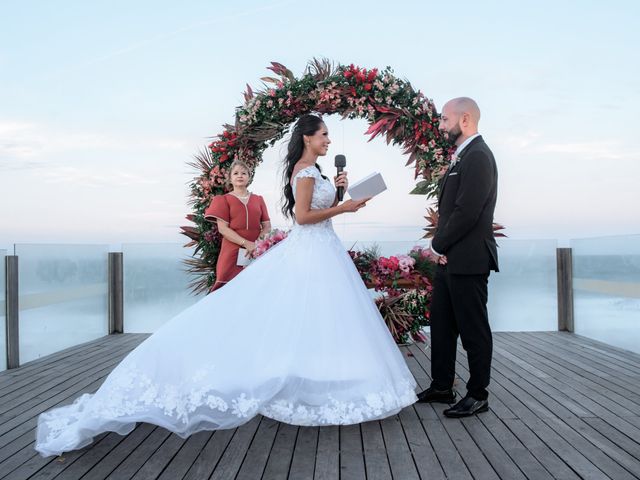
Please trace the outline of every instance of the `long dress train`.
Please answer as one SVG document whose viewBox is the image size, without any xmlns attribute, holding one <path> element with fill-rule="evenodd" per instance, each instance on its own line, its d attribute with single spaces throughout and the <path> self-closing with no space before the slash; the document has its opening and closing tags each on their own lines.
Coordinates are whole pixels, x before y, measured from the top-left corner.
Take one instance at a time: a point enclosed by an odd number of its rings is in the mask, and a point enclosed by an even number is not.
<svg viewBox="0 0 640 480">
<path fill-rule="evenodd" d="M 259 258 L 225 287 L 210 294 L 169 321 L 129 354 L 110 374 L 95 394 L 83 394 L 74 403 L 42 413 L 38 421 L 36 448 L 44 457 L 87 446 L 97 434 L 110 430 L 127 435 L 139 421 L 161 426 L 184 437 L 201 430 L 226 429 L 242 425 L 258 414 L 280 421 L 303 426 L 350 424 L 387 417 L 416 401 L 414 380 L 349 256 L 328 221 L 311 225 L 294 225 L 288 237 Z M 293 180 L 294 192 L 298 177 L 315 178 L 311 208 L 326 208 L 333 202 L 335 191 L 331 183 L 323 178 L 314 166 L 300 171 Z"/>
</svg>

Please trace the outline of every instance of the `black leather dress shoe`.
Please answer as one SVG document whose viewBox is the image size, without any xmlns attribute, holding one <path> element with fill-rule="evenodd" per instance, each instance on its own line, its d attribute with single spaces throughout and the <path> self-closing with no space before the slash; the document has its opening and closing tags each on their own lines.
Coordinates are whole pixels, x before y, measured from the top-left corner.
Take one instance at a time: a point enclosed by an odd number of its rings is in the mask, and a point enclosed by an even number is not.
<svg viewBox="0 0 640 480">
<path fill-rule="evenodd" d="M 470 396 L 466 396 L 452 407 L 443 411 L 444 415 L 451 418 L 460 418 L 475 415 L 475 414 L 488 411 L 488 400 L 478 400 Z"/>
<path fill-rule="evenodd" d="M 456 392 L 452 389 L 442 390 L 438 390 L 430 386 L 428 389 L 421 392 L 417 395 L 419 403 L 445 403 L 450 404 L 454 402 L 456 397 Z"/>
</svg>

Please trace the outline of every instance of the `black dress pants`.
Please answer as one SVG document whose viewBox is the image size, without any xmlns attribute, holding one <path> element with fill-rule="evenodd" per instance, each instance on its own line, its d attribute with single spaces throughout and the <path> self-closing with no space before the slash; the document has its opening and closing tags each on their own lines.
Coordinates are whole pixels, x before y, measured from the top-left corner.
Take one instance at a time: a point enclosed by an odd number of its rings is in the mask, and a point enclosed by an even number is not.
<svg viewBox="0 0 640 480">
<path fill-rule="evenodd" d="M 439 266 L 434 279 L 430 320 L 432 359 L 431 357 L 432 379 L 432 386 L 439 390 L 452 389 L 455 376 L 455 368 L 458 336 L 460 336 L 463 347 L 467 353 L 470 374 L 467 384 L 467 394 L 478 400 L 487 399 L 492 357 L 492 336 L 488 320 L 487 307 L 487 288 L 489 274 L 473 275 L 449 274 L 446 266 Z"/>
</svg>

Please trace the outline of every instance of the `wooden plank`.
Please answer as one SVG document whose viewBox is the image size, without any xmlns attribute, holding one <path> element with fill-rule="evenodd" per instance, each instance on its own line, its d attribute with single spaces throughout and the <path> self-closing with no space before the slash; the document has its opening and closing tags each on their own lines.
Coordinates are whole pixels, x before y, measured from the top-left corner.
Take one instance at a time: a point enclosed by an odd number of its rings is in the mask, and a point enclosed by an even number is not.
<svg viewBox="0 0 640 480">
<path fill-rule="evenodd" d="M 565 420 L 555 417 L 541 417 L 541 420 L 558 436 L 566 439 L 571 446 L 580 445 L 579 453 L 589 452 L 588 456 L 578 464 L 588 474 L 596 477 L 602 474 L 595 471 L 599 469 L 608 474 L 613 475 L 613 478 L 633 478 L 627 476 L 627 472 L 605 455 L 597 448 L 589 442 L 584 440 L 577 432 L 566 424 L 567 419 L 575 419 L 573 425 L 580 424 L 581 420 L 566 413 L 562 416 Z M 518 368 L 512 364 L 506 365 L 500 371 L 508 374 L 508 370 L 516 371 L 516 375 L 510 375 L 512 381 L 529 393 L 544 396 L 545 400 L 545 404 L 549 404 L 550 408 L 554 408 L 554 404 L 559 405 L 555 400 L 559 395 L 550 396 L 541 390 L 534 390 L 533 384 L 538 380 L 529 378 L 525 379 L 528 375 L 517 372 Z M 597 463 L 593 463 L 593 459 L 597 459 Z M 540 423 L 533 423 L 538 425 L 540 428 Z"/>
<path fill-rule="evenodd" d="M 149 336 L 148 334 L 127 334 L 125 335 L 120 335 L 104 336 L 86 343 L 76 345 L 28 362 L 16 369 L 0 372 L 0 386 L 5 386 L 12 383 L 17 377 L 23 377 L 28 374 L 39 373 L 45 372 L 49 368 L 56 368 L 59 360 L 71 358 L 77 353 L 87 350 L 96 350 L 111 345 L 116 345 L 122 342 L 128 342 L 137 337 L 145 338 Z"/>
<path fill-rule="evenodd" d="M 55 406 L 71 403 L 77 397 L 80 392 L 94 392 L 102 383 L 107 375 L 115 365 L 119 362 L 119 358 L 116 358 L 105 364 L 102 369 L 97 371 L 86 377 L 80 377 L 80 379 L 74 379 L 71 386 L 60 386 L 47 393 L 26 402 L 21 405 L 16 407 L 9 412 L 2 415 L 4 421 L 0 426 L 0 445 L 5 445 L 8 438 L 15 435 L 21 435 L 25 431 L 36 426 L 37 416 L 41 413 Z"/>
<path fill-rule="evenodd" d="M 32 422 L 22 422 L 23 419 L 18 418 L 16 421 L 18 422 L 18 426 L 13 430 L 18 432 L 18 434 L 22 433 L 31 429 L 34 431 L 34 436 L 32 437 L 35 441 L 35 430 L 36 420 L 34 417 L 30 417 Z M 101 383 L 103 379 L 99 379 L 89 386 L 88 388 L 96 390 Z M 36 455 L 35 451 L 30 445 L 27 451 L 29 455 Z M 10 434 L 14 432 L 12 431 Z"/>
<path fill-rule="evenodd" d="M 603 359 L 608 360 L 617 360 L 624 364 L 627 364 L 637 369 L 640 364 L 640 353 L 634 352 L 587 337 L 582 335 L 563 332 L 532 332 L 537 338 L 544 339 L 550 342 L 565 344 L 571 344 L 576 348 L 592 356 L 598 356 Z"/>
<path fill-rule="evenodd" d="M 414 479 L 419 480 L 419 476 L 406 438 L 399 417 L 393 416 L 380 421 L 381 426 L 388 459 L 393 478 L 400 478 L 408 480 Z"/>
<path fill-rule="evenodd" d="M 619 448 L 625 451 L 635 459 L 640 459 L 640 435 L 636 435 L 631 437 L 616 429 L 600 418 L 587 418 L 583 420 L 604 436 L 608 440 L 614 443 Z"/>
<path fill-rule="evenodd" d="M 605 379 L 589 376 L 582 376 L 583 372 L 578 369 L 570 369 L 559 365 L 527 344 L 514 341 L 505 345 L 509 352 L 518 357 L 522 355 L 528 356 L 535 361 L 538 369 L 546 375 L 566 383 L 582 393 L 588 395 L 592 400 L 597 400 L 599 404 L 604 406 L 611 405 L 618 414 L 625 415 L 640 414 L 640 396 L 633 395 L 629 396 L 624 396 L 618 393 L 616 388 Z M 607 395 L 600 394 L 603 390 Z M 632 401 L 637 398 L 637 402 Z"/>
<path fill-rule="evenodd" d="M 507 426 L 509 430 L 535 459 L 551 474 L 554 479 L 563 480 L 579 480 L 581 477 L 568 465 L 563 456 L 564 450 L 560 451 L 556 451 L 541 439 L 528 424 L 518 419 L 505 419 L 501 421 Z M 569 450 L 570 454 L 574 456 L 574 450 Z M 567 447 L 563 444 L 561 444 L 563 449 Z M 579 457 L 574 461 L 580 462 Z M 544 478 L 543 474 L 538 478 Z M 537 478 L 539 477 L 533 476 L 529 478 Z"/>
<path fill-rule="evenodd" d="M 510 457 L 506 450 L 505 452 L 506 445 L 502 445 L 498 443 L 492 434 L 480 419 L 486 415 L 480 415 L 482 416 L 465 418 L 459 421 L 464 427 L 477 447 L 499 478 L 514 480 L 526 480 L 526 477 L 515 462 Z M 491 472 L 488 472 L 486 477 L 491 478 Z M 471 468 L 475 476 L 476 469 Z"/>
<path fill-rule="evenodd" d="M 544 420 L 555 432 L 569 440 L 572 445 L 580 445 L 580 452 L 591 452 L 588 456 L 589 460 L 597 459 L 596 465 L 614 478 L 631 478 L 626 476 L 626 472 L 620 468 L 617 463 L 613 462 L 606 456 L 601 454 L 602 444 L 597 449 L 591 442 L 586 442 L 576 433 L 584 433 L 588 426 L 582 421 L 576 417 L 569 415 L 564 415 L 563 420 L 552 418 L 545 418 Z M 612 456 L 616 456 L 618 460 L 624 462 L 625 466 L 633 463 L 633 461 L 613 450 L 608 451 Z M 517 372 L 517 367 L 513 367 L 511 363 L 511 368 L 515 370 L 522 378 L 527 376 Z M 535 383 L 537 381 L 529 379 L 530 382 Z M 553 397 L 558 399 L 558 394 Z M 569 429 L 569 424 L 573 427 Z"/>
<path fill-rule="evenodd" d="M 578 374 L 582 377 L 587 377 L 593 380 L 596 379 L 615 385 L 619 393 L 626 395 L 633 395 L 635 400 L 640 394 L 640 387 L 638 384 L 638 379 L 633 377 L 622 375 L 613 370 L 607 371 L 603 368 L 573 354 L 569 351 L 551 346 L 544 342 L 539 342 L 534 337 L 527 339 L 530 347 L 538 350 L 540 354 L 544 355 L 550 360 L 559 365 L 564 365 L 566 369 Z"/>
<path fill-rule="evenodd" d="M 142 441 L 121 464 L 106 477 L 109 480 L 116 480 L 131 479 L 155 453 L 164 443 L 170 437 L 170 432 L 160 427 L 156 427 L 151 434 Z"/>
<path fill-rule="evenodd" d="M 256 416 L 247 423 L 237 429 L 237 431 L 221 458 L 216 468 L 210 478 L 210 480 L 225 480 L 235 478 L 244 459 L 246 453 L 251 443 L 260 423 L 262 417 Z"/>
<path fill-rule="evenodd" d="M 573 469 L 577 471 L 586 478 L 601 478 L 603 473 L 598 468 L 579 452 L 568 443 L 562 439 L 562 436 L 555 430 L 550 428 L 539 420 L 527 414 L 527 425 L 534 425 L 536 434 L 542 438 L 544 437 L 546 443 L 552 443 L 554 448 L 562 450 L 567 458 L 563 455 L 562 459 L 570 463 Z M 537 409 L 535 404 L 539 401 L 531 394 L 532 388 L 527 382 L 517 378 L 513 378 L 509 379 L 502 374 L 503 370 L 508 370 L 507 366 L 506 368 L 497 370 L 496 366 L 500 362 L 494 362 L 494 379 L 490 388 L 494 389 L 496 384 L 499 384 L 509 391 L 517 394 L 518 399 L 528 404 L 529 408 Z M 466 371 L 464 366 L 458 366 L 459 373 L 463 378 L 468 375 L 468 371 Z M 552 415 L 541 415 L 540 419 L 551 420 L 556 417 L 553 413 Z M 536 396 L 544 393 L 534 388 Z M 460 352 L 462 357 L 466 359 L 464 352 Z"/>
<path fill-rule="evenodd" d="M 276 480 L 287 479 L 288 477 L 299 427 L 283 423 L 279 423 L 278 428 L 272 449 L 268 459 L 264 474 L 263 475 L 263 480 Z"/>
<path fill-rule="evenodd" d="M 499 480 L 498 476 L 492 467 L 465 428 L 460 419 L 446 419 L 441 423 L 444 427 L 461 458 L 475 479 L 490 480 Z"/>
<path fill-rule="evenodd" d="M 184 443 L 182 447 L 178 452 L 171 460 L 158 478 L 161 480 L 172 480 L 184 478 L 186 474 L 192 466 L 213 434 L 213 431 L 200 431 L 189 437 Z"/>
<path fill-rule="evenodd" d="M 140 424 L 128 435 L 112 450 L 89 470 L 86 475 L 86 478 L 94 480 L 106 478 L 110 474 L 152 434 L 157 427 L 146 423 Z"/>
<path fill-rule="evenodd" d="M 581 366 L 589 366 L 604 374 L 611 375 L 615 375 L 622 379 L 633 379 L 637 380 L 640 376 L 640 364 L 630 358 L 621 360 L 596 349 L 590 349 L 580 345 L 569 341 L 559 342 L 561 338 L 555 339 L 545 335 L 533 335 L 526 340 L 530 340 L 531 344 L 556 354 L 562 358 L 566 357 L 572 359 L 574 364 Z"/>
<path fill-rule="evenodd" d="M 629 472 L 640 474 L 640 461 L 637 455 L 630 454 L 618 445 L 604 435 L 597 429 L 592 427 L 590 423 L 581 419 L 565 419 L 564 422 L 591 444 L 604 454 Z M 594 423 L 603 431 L 612 433 L 616 431 L 604 422 L 600 423 Z M 630 445 L 635 442 L 624 442 L 625 445 Z M 594 417 L 592 421 L 597 422 L 600 420 Z M 636 453 L 640 452 L 636 443 Z"/>
<path fill-rule="evenodd" d="M 181 448 L 185 444 L 186 440 L 171 432 L 159 448 L 150 456 L 132 478 L 132 480 L 141 480 L 154 479 L 158 477 Z"/>
<path fill-rule="evenodd" d="M 570 420 L 565 419 L 547 418 L 542 421 L 549 426 L 570 444 L 590 460 L 588 461 L 611 478 L 618 480 L 632 480 L 636 477 L 619 465 L 616 461 L 612 459 L 597 446 L 581 435 L 572 428 L 565 422 Z M 581 425 L 585 423 L 580 420 L 576 419 L 572 423 L 579 421 Z"/>
<path fill-rule="evenodd" d="M 359 425 L 350 425 L 340 426 L 339 431 L 340 436 L 339 440 L 340 444 L 340 480 L 366 480 L 366 475 L 361 430 Z"/>
<path fill-rule="evenodd" d="M 444 480 L 445 474 L 440 464 L 433 448 L 423 428 L 415 408 L 404 408 L 400 413 L 399 417 L 419 475 L 422 478 L 428 478 L 431 480 Z"/>
<path fill-rule="evenodd" d="M 424 429 L 447 478 L 465 479 L 472 479 L 475 472 L 471 472 L 458 450 L 458 446 L 454 442 L 447 432 L 443 424 L 440 420 L 422 420 L 422 424 Z"/>
<path fill-rule="evenodd" d="M 367 479 L 371 480 L 386 479 L 392 479 L 392 476 L 379 420 L 361 423 L 361 428 L 363 443 L 364 457 Z"/>
<path fill-rule="evenodd" d="M 278 422 L 269 418 L 263 417 L 256 433 L 250 445 L 245 458 L 235 480 L 254 480 L 262 477 L 271 451 L 278 428 Z"/>
<path fill-rule="evenodd" d="M 111 432 L 98 442 L 93 444 L 90 448 L 86 448 L 83 454 L 78 457 L 58 473 L 57 477 L 66 480 L 76 480 L 82 477 L 94 466 L 119 444 L 125 439 L 125 437 Z M 34 478 L 39 478 L 40 473 L 46 473 L 42 471 Z M 49 465 L 55 465 L 55 462 L 50 462 Z M 46 475 L 46 478 L 57 478 Z"/>
<path fill-rule="evenodd" d="M 20 467 L 9 474 L 6 479 L 18 480 L 16 479 L 36 478 L 40 480 L 53 478 L 75 461 L 87 452 L 90 448 L 85 448 L 71 452 L 59 457 L 50 457 L 44 458 L 39 455 L 33 455 L 27 462 L 23 463 Z M 97 444 L 107 437 L 106 433 L 97 437 L 95 444 Z M 30 454 L 34 453 L 32 448 Z"/>
<path fill-rule="evenodd" d="M 0 399 L 0 426 L 2 421 L 13 416 L 16 412 L 16 407 L 24 408 L 24 398 L 41 398 L 42 395 L 49 395 L 59 390 L 65 386 L 73 383 L 79 379 L 96 371 L 102 369 L 103 365 L 116 358 L 120 361 L 131 351 L 136 344 L 131 345 L 123 345 L 117 349 L 113 349 L 109 354 L 104 354 L 101 356 L 96 356 L 81 362 L 71 362 L 67 367 L 67 371 L 50 377 L 42 382 L 36 382 L 32 385 L 28 385 L 5 396 Z"/>
<path fill-rule="evenodd" d="M 318 443 L 316 453 L 314 476 L 314 480 L 329 480 L 338 478 L 340 470 L 339 453 L 339 426 L 327 426 L 319 428 Z"/>
<path fill-rule="evenodd" d="M 200 480 L 209 478 L 228 446 L 231 440 L 237 431 L 237 429 L 223 430 L 215 431 L 197 457 L 193 464 L 187 472 L 184 478 L 186 480 Z"/>
<path fill-rule="evenodd" d="M 565 359 L 570 360 L 572 364 L 584 368 L 589 368 L 603 375 L 610 375 L 625 381 L 632 381 L 636 386 L 640 373 L 637 368 L 632 367 L 625 363 L 608 358 L 604 358 L 591 352 L 582 350 L 567 342 L 561 343 L 550 342 L 546 336 L 530 336 L 530 343 L 538 346 L 546 351 L 549 351 L 557 356 L 559 360 Z"/>
<path fill-rule="evenodd" d="M 496 416 L 493 412 L 486 412 L 488 413 L 475 417 L 484 424 L 495 440 L 506 453 L 514 463 L 522 472 L 526 478 L 534 478 L 540 480 L 550 480 L 554 478 L 537 459 L 533 455 L 514 433 L 510 431 L 501 419 Z M 494 468 L 499 474 L 501 478 L 511 478 L 503 473 L 501 467 L 497 462 L 491 460 L 491 453 L 488 457 Z M 484 452 L 486 446 L 484 441 L 481 442 L 475 441 Z"/>
<path fill-rule="evenodd" d="M 313 478 L 315 467 L 315 458 L 319 433 L 319 427 L 300 427 L 298 433 L 294 449 L 289 476 L 292 479 L 309 479 Z"/>
</svg>

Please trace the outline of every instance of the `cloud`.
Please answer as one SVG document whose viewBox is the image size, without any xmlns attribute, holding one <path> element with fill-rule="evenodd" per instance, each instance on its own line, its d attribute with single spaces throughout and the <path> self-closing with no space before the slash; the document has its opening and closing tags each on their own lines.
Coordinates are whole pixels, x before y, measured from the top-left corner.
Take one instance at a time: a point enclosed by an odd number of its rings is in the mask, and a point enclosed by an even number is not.
<svg viewBox="0 0 640 480">
<path fill-rule="evenodd" d="M 42 178 L 45 183 L 54 184 L 64 183 L 93 188 L 109 186 L 126 186 L 146 184 L 157 184 L 158 180 L 141 175 L 120 171 L 95 173 L 94 171 L 87 170 L 74 167 L 62 166 L 55 167 L 44 172 Z"/>
<path fill-rule="evenodd" d="M 176 138 L 136 137 L 85 131 L 72 132 L 54 128 L 48 125 L 40 125 L 35 123 L 0 120 L 0 168 L 13 169 L 34 168 L 45 164 L 34 160 L 30 162 L 24 161 L 46 154 L 87 150 L 110 150 L 127 151 L 145 149 L 184 150 L 190 142 Z"/>
<path fill-rule="evenodd" d="M 502 142 L 505 146 L 520 153 L 529 155 L 534 154 L 556 154 L 569 157 L 579 157 L 582 159 L 597 159 L 602 161 L 613 160 L 635 160 L 640 158 L 640 152 L 635 145 L 631 146 L 620 141 L 610 140 L 579 141 L 559 142 L 555 140 L 551 142 L 546 141 L 544 137 L 541 133 L 535 131 L 531 131 L 520 135 L 513 135 L 507 138 Z"/>
<path fill-rule="evenodd" d="M 237 22 L 240 18 L 249 16 L 258 15 L 268 11 L 280 8 L 294 3 L 293 0 L 287 0 L 275 3 L 248 10 L 231 15 L 217 17 L 213 19 L 200 21 L 168 32 L 158 34 L 128 45 L 119 49 L 94 57 L 75 67 L 71 67 L 57 72 L 57 74 L 62 74 L 69 70 L 91 66 L 111 59 L 174 37 L 189 31 L 206 27 L 211 27 L 212 25 L 221 24 L 232 22 Z"/>
</svg>

